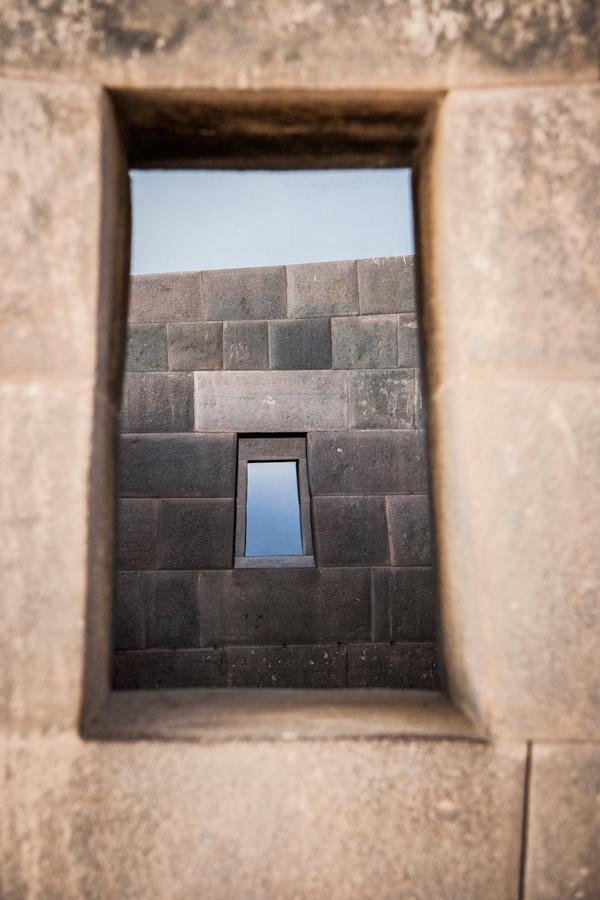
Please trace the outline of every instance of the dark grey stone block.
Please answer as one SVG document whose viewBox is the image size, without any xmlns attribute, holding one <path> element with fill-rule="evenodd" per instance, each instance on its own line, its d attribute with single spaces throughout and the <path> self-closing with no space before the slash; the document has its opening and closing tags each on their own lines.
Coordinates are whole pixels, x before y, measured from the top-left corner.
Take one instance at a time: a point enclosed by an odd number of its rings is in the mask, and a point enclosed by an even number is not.
<svg viewBox="0 0 600 900">
<path fill-rule="evenodd" d="M 388 537 L 385 508 L 385 497 L 317 497 L 312 500 L 313 537 L 317 566 L 344 566 L 387 565 L 389 561 Z"/>
<path fill-rule="evenodd" d="M 233 557 L 233 533 L 234 499 L 192 499 L 188 500 L 159 500 L 158 548 L 158 569 L 188 570 L 232 567 Z"/>
<path fill-rule="evenodd" d="M 415 378 L 413 370 L 382 371 L 378 370 L 348 372 L 349 408 L 350 428 L 410 428 L 414 427 L 415 403 Z"/>
<path fill-rule="evenodd" d="M 346 669 L 346 648 L 333 644 L 322 646 L 300 646 L 272 647 L 265 646 L 249 647 L 227 647 L 224 651 L 225 682 L 227 687 L 248 688 L 345 688 L 347 680 Z"/>
<path fill-rule="evenodd" d="M 362 368 L 395 368 L 397 364 L 397 321 L 395 316 L 352 316 L 333 318 L 332 323 L 333 367 L 341 369 Z"/>
<path fill-rule="evenodd" d="M 207 320 L 235 320 L 280 318 L 286 316 L 286 278 L 285 267 L 248 268 L 207 271 L 202 273 L 205 310 Z"/>
<path fill-rule="evenodd" d="M 392 565 L 403 566 L 427 566 L 432 564 L 432 555 L 429 499 L 428 495 L 387 497 L 388 526 L 390 535 L 391 555 Z"/>
<path fill-rule="evenodd" d="M 145 612 L 149 600 L 153 596 L 155 574 L 150 572 L 121 572 L 116 575 L 113 609 L 113 643 L 116 650 L 127 649 L 143 649 L 145 645 Z"/>
<path fill-rule="evenodd" d="M 161 572 L 156 574 L 154 582 L 154 590 L 148 598 L 146 606 L 146 647 L 151 648 L 187 648 L 199 646 L 199 619 L 196 584 L 198 579 L 195 574 L 190 572 Z"/>
<path fill-rule="evenodd" d="M 126 371 L 163 371 L 168 369 L 167 342 L 167 333 L 165 325 L 149 324 L 129 325 L 127 335 L 126 360 Z"/>
<path fill-rule="evenodd" d="M 348 688 L 386 688 L 432 690 L 440 690 L 436 645 L 432 643 L 374 643 L 348 645 Z"/>
<path fill-rule="evenodd" d="M 412 368 L 418 367 L 420 362 L 419 357 L 418 326 L 416 315 L 409 313 L 398 315 L 398 366 Z"/>
<path fill-rule="evenodd" d="M 154 650 L 117 652 L 114 657 L 113 680 L 113 689 L 118 690 L 174 688 L 202 688 L 223 686 L 223 651 L 219 649 L 193 649 L 188 650 Z"/>
<path fill-rule="evenodd" d="M 184 432 L 193 430 L 193 375 L 164 373 L 127 374 L 124 383 L 121 416 L 121 429 L 124 433 L 147 432 Z"/>
<path fill-rule="evenodd" d="M 237 644 L 264 644 L 341 642 L 367 640 L 370 634 L 369 569 L 256 569 L 204 572 L 198 574 L 198 590 L 202 645 Z"/>
<path fill-rule="evenodd" d="M 196 321 L 202 319 L 202 280 L 200 272 L 189 272 L 132 276 L 130 280 L 130 289 L 128 319 L 130 323 L 163 323 L 181 321 Z"/>
<path fill-rule="evenodd" d="M 372 636 L 375 641 L 434 641 L 436 633 L 436 586 L 434 570 L 430 567 L 382 568 L 373 569 L 371 586 L 372 594 Z"/>
<path fill-rule="evenodd" d="M 415 373 L 415 424 L 417 428 L 424 429 L 426 428 L 427 418 L 427 413 L 424 401 L 424 393 L 423 374 L 421 370 L 417 369 Z"/>
<path fill-rule="evenodd" d="M 169 498 L 188 497 L 235 497 L 236 449 L 236 438 L 234 434 L 186 435 L 165 435 L 126 435 L 121 438 L 120 451 L 120 495 L 126 497 L 160 497 Z"/>
<path fill-rule="evenodd" d="M 306 320 L 288 320 L 269 322 L 269 345 L 270 367 L 274 369 L 327 369 L 331 367 L 332 354 L 331 347 L 331 326 L 329 318 L 317 318 Z"/>
<path fill-rule="evenodd" d="M 416 298 L 415 269 L 413 256 L 386 257 L 357 260 L 358 280 L 361 314 L 409 312 L 415 310 Z"/>
<path fill-rule="evenodd" d="M 269 368 L 269 358 L 268 325 L 266 321 L 257 322 L 249 321 L 236 321 L 223 323 L 223 368 L 233 370 L 263 370 Z"/>
<path fill-rule="evenodd" d="M 352 315 L 358 313 L 358 288 L 356 262 L 352 260 L 287 266 L 288 298 L 288 317 L 299 317 Z"/>
<path fill-rule="evenodd" d="M 222 345 L 223 327 L 221 322 L 203 322 L 201 323 L 172 323 L 167 326 L 168 338 L 168 351 L 169 369 L 173 371 L 220 370 L 223 364 Z"/>
<path fill-rule="evenodd" d="M 151 570 L 156 569 L 157 557 L 157 502 L 153 500 L 141 499 L 123 499 L 118 502 L 118 521 L 117 530 L 118 540 L 117 569 L 122 570 Z"/>
<path fill-rule="evenodd" d="M 310 433 L 307 437 L 308 471 L 311 495 L 369 495 L 399 493 L 425 493 L 427 489 L 427 469 L 424 433 L 412 430 L 402 431 L 357 431 Z"/>
</svg>

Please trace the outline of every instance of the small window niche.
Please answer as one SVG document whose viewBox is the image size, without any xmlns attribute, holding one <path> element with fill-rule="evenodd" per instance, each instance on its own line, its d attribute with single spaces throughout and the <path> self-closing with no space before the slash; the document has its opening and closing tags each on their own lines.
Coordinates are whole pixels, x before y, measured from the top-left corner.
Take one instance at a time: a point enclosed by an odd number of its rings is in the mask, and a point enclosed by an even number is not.
<svg viewBox="0 0 600 900">
<path fill-rule="evenodd" d="M 235 563 L 235 568 L 283 568 L 314 567 L 314 561 L 310 517 L 310 504 L 306 460 L 306 438 L 302 437 L 262 437 L 240 438 L 238 442 L 238 464 Z"/>
</svg>

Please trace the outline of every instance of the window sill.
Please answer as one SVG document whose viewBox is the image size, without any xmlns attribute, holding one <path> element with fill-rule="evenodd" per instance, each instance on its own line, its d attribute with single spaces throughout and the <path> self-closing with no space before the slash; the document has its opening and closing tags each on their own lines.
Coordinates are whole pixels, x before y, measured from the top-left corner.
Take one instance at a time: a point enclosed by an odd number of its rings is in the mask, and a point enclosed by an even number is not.
<svg viewBox="0 0 600 900">
<path fill-rule="evenodd" d="M 239 569 L 260 568 L 298 568 L 315 567 L 314 557 L 311 555 L 299 556 L 301 555 L 289 555 L 291 556 L 236 557 L 234 567 Z"/>
</svg>

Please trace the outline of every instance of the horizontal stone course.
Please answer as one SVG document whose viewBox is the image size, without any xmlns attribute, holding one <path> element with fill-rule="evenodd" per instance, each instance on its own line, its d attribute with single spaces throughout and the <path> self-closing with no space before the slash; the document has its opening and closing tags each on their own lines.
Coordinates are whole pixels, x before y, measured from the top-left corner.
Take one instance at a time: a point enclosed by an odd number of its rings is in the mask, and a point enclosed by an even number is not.
<svg viewBox="0 0 600 900">
<path fill-rule="evenodd" d="M 223 368 L 234 370 L 263 370 L 269 368 L 269 354 L 268 323 L 264 321 L 225 321 L 223 325 Z"/>
<path fill-rule="evenodd" d="M 126 376 L 124 381 L 121 414 L 121 430 L 125 433 L 162 432 L 184 432 L 193 430 L 193 376 L 189 374 L 155 373 L 133 373 Z"/>
<path fill-rule="evenodd" d="M 332 358 L 331 339 L 331 320 L 326 318 L 269 321 L 269 360 L 271 369 L 291 369 L 295 370 L 312 369 L 327 369 L 331 367 Z"/>
<path fill-rule="evenodd" d="M 356 261 L 350 260 L 287 266 L 288 304 L 288 317 L 355 315 L 359 312 Z"/>
<path fill-rule="evenodd" d="M 122 570 L 138 570 L 155 569 L 157 560 L 157 518 L 158 512 L 157 501 L 148 499 L 122 499 L 118 501 L 117 550 L 117 567 Z"/>
<path fill-rule="evenodd" d="M 371 571 L 371 595 L 372 639 L 376 641 L 434 641 L 436 636 L 436 610 L 437 604 L 435 574 L 432 567 L 408 567 L 404 568 L 376 568 Z"/>
<path fill-rule="evenodd" d="M 168 367 L 167 340 L 167 326 L 159 324 L 142 324 L 136 325 L 132 324 L 128 328 L 126 350 L 126 370 L 131 372 L 152 371 L 166 371 Z"/>
<path fill-rule="evenodd" d="M 395 368 L 398 362 L 397 321 L 396 316 L 350 316 L 350 317 L 334 317 L 331 322 L 333 367 L 337 369 L 366 368 Z"/>
<path fill-rule="evenodd" d="M 224 654 L 225 683 L 227 687 L 250 688 L 345 688 L 347 683 L 346 662 L 346 647 L 330 644 L 315 646 L 304 646 L 292 645 L 284 647 L 259 646 L 255 647 L 225 647 Z"/>
<path fill-rule="evenodd" d="M 133 276 L 130 280 L 130 288 L 128 317 L 129 323 L 163 323 L 185 321 L 199 321 L 202 317 L 202 277 L 200 272 L 172 273 Z"/>
<path fill-rule="evenodd" d="M 114 657 L 113 686 L 114 690 L 223 687 L 223 649 L 208 649 L 150 650 L 117 652 Z"/>
<path fill-rule="evenodd" d="M 430 504 L 428 495 L 415 495 L 411 496 L 393 496 L 386 498 L 387 514 L 391 551 L 391 561 L 393 565 L 402 566 L 427 566 L 432 564 L 431 528 L 430 521 Z"/>
<path fill-rule="evenodd" d="M 229 320 L 283 318 L 287 315 L 286 281 L 285 267 L 248 268 L 204 271 L 202 277 L 205 305 L 205 319 L 218 321 Z"/>
<path fill-rule="evenodd" d="M 190 648 L 199 646 L 199 615 L 196 585 L 196 576 L 190 572 L 158 572 L 153 577 L 153 588 L 149 593 L 146 603 L 146 648 Z"/>
<path fill-rule="evenodd" d="M 173 371 L 220 370 L 223 365 L 223 327 L 221 322 L 200 322 L 198 323 L 171 323 L 167 326 L 168 338 L 168 351 L 169 369 Z"/>
<path fill-rule="evenodd" d="M 384 257 L 357 260 L 358 282 L 361 314 L 410 312 L 415 309 L 416 297 L 414 256 L 402 256 L 400 257 Z"/>
<path fill-rule="evenodd" d="M 373 370 L 348 372 L 349 411 L 349 424 L 351 428 L 405 429 L 414 427 L 415 415 L 415 374 L 413 369 L 394 370 Z"/>
<path fill-rule="evenodd" d="M 389 561 L 388 535 L 385 508 L 386 498 L 369 496 L 316 497 L 312 499 L 313 540 L 317 566 L 346 566 L 387 565 Z"/>
<path fill-rule="evenodd" d="M 373 643 L 348 645 L 348 688 L 385 688 L 438 690 L 440 686 L 436 648 L 435 644 L 429 643 Z"/>
<path fill-rule="evenodd" d="M 158 501 L 158 569 L 197 570 L 207 568 L 228 568 L 232 565 L 233 543 L 234 499 L 175 499 Z"/>
</svg>

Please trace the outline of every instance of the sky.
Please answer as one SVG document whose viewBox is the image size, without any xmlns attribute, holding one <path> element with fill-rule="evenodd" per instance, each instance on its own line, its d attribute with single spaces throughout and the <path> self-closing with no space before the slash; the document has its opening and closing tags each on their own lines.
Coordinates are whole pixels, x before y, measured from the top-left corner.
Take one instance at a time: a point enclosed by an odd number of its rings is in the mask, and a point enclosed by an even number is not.
<svg viewBox="0 0 600 900">
<path fill-rule="evenodd" d="M 410 174 L 408 169 L 360 169 L 354 170 L 265 171 L 135 170 L 131 173 L 133 217 L 132 274 L 275 265 L 408 254 L 414 253 Z"/>
<path fill-rule="evenodd" d="M 247 472 L 247 504 L 245 556 L 302 555 L 297 473 L 297 465 L 295 461 L 279 461 L 275 462 L 249 462 Z"/>
</svg>

